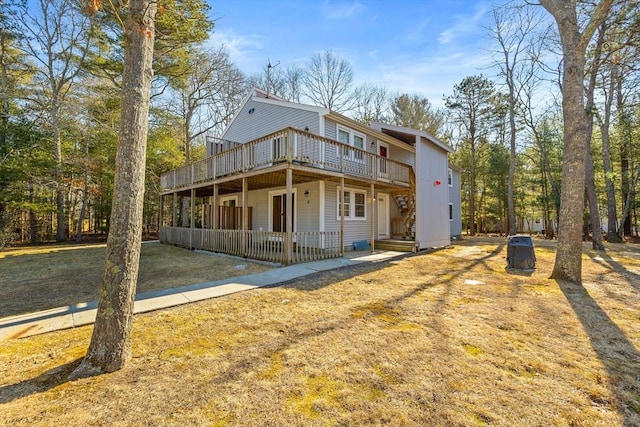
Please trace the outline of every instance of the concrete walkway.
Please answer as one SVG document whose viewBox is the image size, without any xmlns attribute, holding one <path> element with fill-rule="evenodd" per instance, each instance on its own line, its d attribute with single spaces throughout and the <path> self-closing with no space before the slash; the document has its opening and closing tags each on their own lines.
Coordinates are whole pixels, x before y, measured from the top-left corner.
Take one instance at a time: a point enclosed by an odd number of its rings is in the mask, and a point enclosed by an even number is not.
<svg viewBox="0 0 640 427">
<path fill-rule="evenodd" d="M 260 273 L 205 283 L 136 294 L 134 313 L 141 313 L 226 295 L 238 292 L 281 283 L 318 272 L 362 263 L 383 261 L 408 254 L 403 252 L 383 251 L 373 252 L 356 251 L 345 253 L 346 257 L 298 264 L 276 268 Z M 94 323 L 97 309 L 97 302 L 88 302 L 32 313 L 8 317 L 0 319 L 0 341 L 10 339 L 20 338 Z"/>
</svg>

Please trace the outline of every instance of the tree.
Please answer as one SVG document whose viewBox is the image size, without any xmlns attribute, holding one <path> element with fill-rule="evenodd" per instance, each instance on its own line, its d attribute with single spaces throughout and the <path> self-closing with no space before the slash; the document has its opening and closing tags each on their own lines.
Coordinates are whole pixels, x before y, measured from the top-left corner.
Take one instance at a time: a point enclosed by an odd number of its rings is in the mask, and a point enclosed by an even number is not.
<svg viewBox="0 0 640 427">
<path fill-rule="evenodd" d="M 491 129 L 491 125 L 494 108 L 493 99 L 495 95 L 495 91 L 493 83 L 481 75 L 465 77 L 459 84 L 454 85 L 453 95 L 445 97 L 445 103 L 450 112 L 453 122 L 458 125 L 461 143 L 470 153 L 470 172 L 469 183 L 470 187 L 469 202 L 469 223 L 470 235 L 476 235 L 476 188 L 477 158 L 478 152 L 487 142 L 488 135 Z"/>
<path fill-rule="evenodd" d="M 584 26 L 578 18 L 578 6 L 576 0 L 540 0 L 541 5 L 552 15 L 556 22 L 561 42 L 563 63 L 562 82 L 564 134 L 564 147 L 560 215 L 558 234 L 558 244 L 554 267 L 551 277 L 555 279 L 566 280 L 576 283 L 581 283 L 582 251 L 582 231 L 584 202 L 586 149 L 586 117 L 584 97 L 583 98 L 586 48 L 596 29 L 606 16 L 614 0 L 603 0 L 592 8 L 588 8 L 589 14 Z"/>
<path fill-rule="evenodd" d="M 349 90 L 353 79 L 353 69 L 349 62 L 345 59 L 330 51 L 324 51 L 324 52 L 313 55 L 307 64 L 305 69 L 303 93 L 315 104 L 337 112 L 342 112 L 347 110 L 351 107 L 352 99 L 352 95 Z"/>
<path fill-rule="evenodd" d="M 75 78 L 80 74 L 87 55 L 91 36 L 92 20 L 79 9 L 77 3 L 71 0 L 39 0 L 35 14 L 27 1 L 20 1 L 9 10 L 17 23 L 18 21 L 25 36 L 22 45 L 22 49 L 35 65 L 36 83 L 30 101 L 38 105 L 45 116 L 51 128 L 53 143 L 53 154 L 55 161 L 54 177 L 56 185 L 56 201 L 57 225 L 56 240 L 61 241 L 67 238 L 65 210 L 65 190 L 63 172 L 63 162 L 62 139 L 60 125 L 60 115 Z"/>
<path fill-rule="evenodd" d="M 182 120 L 185 161 L 188 165 L 193 159 L 191 153 L 194 143 L 216 128 L 222 127 L 234 112 L 235 105 L 229 105 L 228 100 L 237 99 L 239 93 L 243 92 L 243 75 L 231 62 L 225 49 L 214 51 L 204 51 L 197 49 L 189 56 L 189 71 L 173 92 L 177 95 L 170 98 L 176 101 L 166 107 Z"/>
<path fill-rule="evenodd" d="M 428 99 L 417 94 L 410 95 L 405 93 L 395 96 L 391 103 L 391 120 L 393 124 L 425 131 L 434 136 L 440 136 L 443 130 L 445 119 L 445 114 L 440 110 L 434 107 Z"/>
<path fill-rule="evenodd" d="M 514 195 L 516 160 L 517 122 L 518 105 L 520 94 L 526 87 L 526 83 L 533 79 L 534 69 L 531 65 L 533 61 L 537 60 L 538 55 L 535 49 L 533 36 L 542 21 L 532 9 L 520 7 L 502 7 L 493 9 L 493 17 L 494 25 L 490 30 L 491 36 L 499 45 L 494 64 L 497 68 L 507 90 L 507 107 L 509 127 L 509 143 L 510 151 L 507 196 L 508 226 L 508 234 L 513 235 L 517 233 L 516 214 Z"/>
<path fill-rule="evenodd" d="M 358 121 L 367 125 L 371 122 L 386 122 L 389 111 L 389 92 L 387 88 L 382 86 L 378 86 L 370 83 L 365 83 L 355 89 L 353 93 L 354 102 L 353 111 L 353 118 Z"/>
<path fill-rule="evenodd" d="M 152 65 L 157 4 L 152 0 L 131 0 L 125 19 L 125 53 L 122 83 L 120 127 L 110 231 L 107 242 L 106 257 L 97 316 L 91 340 L 87 354 L 78 368 L 70 375 L 72 379 L 118 370 L 124 367 L 131 356 L 131 337 L 133 310 L 141 246 L 145 161 L 151 84 L 153 76 Z"/>
</svg>

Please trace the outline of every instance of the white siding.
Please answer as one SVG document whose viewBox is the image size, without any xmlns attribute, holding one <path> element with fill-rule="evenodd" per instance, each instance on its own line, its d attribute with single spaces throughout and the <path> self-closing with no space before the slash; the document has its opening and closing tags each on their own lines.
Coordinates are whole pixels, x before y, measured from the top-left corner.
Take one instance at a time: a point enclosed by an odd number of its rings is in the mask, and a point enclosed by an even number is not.
<svg viewBox="0 0 640 427">
<path fill-rule="evenodd" d="M 416 145 L 416 239 L 420 249 L 450 245 L 449 197 L 447 153 L 422 137 L 420 143 Z M 440 181 L 440 185 L 435 185 L 435 181 Z"/>
<path fill-rule="evenodd" d="M 288 127 L 291 127 L 303 130 L 307 127 L 311 133 L 319 134 L 320 127 L 319 120 L 319 115 L 317 112 L 280 105 L 271 104 L 250 99 L 241 111 L 236 112 L 237 116 L 223 135 L 223 139 L 235 142 L 245 143 Z"/>
<path fill-rule="evenodd" d="M 449 189 L 449 203 L 451 203 L 453 207 L 453 219 L 450 223 L 450 236 L 459 238 L 462 233 L 461 206 L 461 177 L 459 171 L 451 169 L 453 181 L 452 185 Z"/>
<path fill-rule="evenodd" d="M 370 198 L 369 188 L 365 187 L 356 187 L 346 186 L 347 189 L 363 190 L 367 192 L 366 203 L 366 220 L 345 220 L 344 229 L 344 241 L 345 249 L 350 250 L 354 241 L 367 240 L 369 243 L 371 239 L 371 206 L 368 202 Z M 332 182 L 325 182 L 325 231 L 340 231 L 340 221 L 337 214 L 338 187 L 338 183 Z"/>
<path fill-rule="evenodd" d="M 318 231 L 320 226 L 320 197 L 319 182 L 314 182 L 293 186 L 296 192 L 294 207 L 296 211 L 295 216 L 297 222 L 294 226 L 295 231 Z M 250 190 L 248 193 L 248 206 L 252 208 L 253 230 L 262 230 L 266 231 L 270 230 L 271 225 L 269 221 L 269 192 L 280 190 L 284 191 L 286 187 L 276 187 L 260 190 Z M 242 205 L 242 193 L 236 193 L 238 200 L 238 206 Z M 304 196 L 305 190 L 309 190 L 309 197 Z M 220 197 L 227 197 L 230 195 L 226 194 Z"/>
</svg>

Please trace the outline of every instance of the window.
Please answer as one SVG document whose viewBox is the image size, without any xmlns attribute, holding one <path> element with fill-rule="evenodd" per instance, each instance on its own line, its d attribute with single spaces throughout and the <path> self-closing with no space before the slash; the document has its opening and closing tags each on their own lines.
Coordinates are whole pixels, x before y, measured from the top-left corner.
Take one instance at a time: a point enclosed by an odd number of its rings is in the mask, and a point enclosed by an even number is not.
<svg viewBox="0 0 640 427">
<path fill-rule="evenodd" d="M 451 203 L 449 203 L 449 220 L 452 221 L 454 220 L 453 204 Z"/>
<path fill-rule="evenodd" d="M 272 140 L 272 159 L 277 160 L 286 157 L 287 153 L 287 137 L 286 136 L 282 137 L 277 137 Z"/>
<path fill-rule="evenodd" d="M 448 169 L 448 186 L 451 187 L 453 186 L 453 177 L 452 170 L 450 169 Z"/>
<path fill-rule="evenodd" d="M 342 209 L 344 209 L 344 218 L 347 220 L 362 220 L 366 219 L 366 191 L 349 189 L 342 190 L 338 187 L 338 195 L 342 195 L 338 199 L 337 219 L 341 220 Z"/>
<path fill-rule="evenodd" d="M 342 144 L 349 145 L 360 150 L 365 150 L 365 136 L 348 129 L 339 126 L 337 130 L 338 140 Z M 348 159 L 360 161 L 360 162 L 364 161 L 364 153 L 361 151 L 355 150 L 345 147 L 343 149 L 343 156 Z"/>
</svg>

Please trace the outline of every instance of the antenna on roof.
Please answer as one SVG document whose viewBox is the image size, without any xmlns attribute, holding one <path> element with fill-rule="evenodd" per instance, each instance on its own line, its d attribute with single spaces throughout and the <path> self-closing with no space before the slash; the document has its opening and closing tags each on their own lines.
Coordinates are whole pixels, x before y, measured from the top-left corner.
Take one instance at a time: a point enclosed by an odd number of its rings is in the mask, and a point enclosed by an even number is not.
<svg viewBox="0 0 640 427">
<path fill-rule="evenodd" d="M 267 89 L 266 87 L 267 93 L 267 98 L 269 98 L 269 92 L 271 84 L 272 84 L 271 79 L 271 69 L 279 65 L 281 61 L 279 61 L 274 65 L 273 66 L 269 58 L 268 59 L 268 63 L 266 67 L 267 81 Z"/>
</svg>

